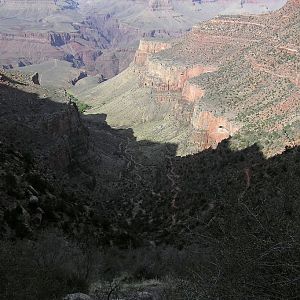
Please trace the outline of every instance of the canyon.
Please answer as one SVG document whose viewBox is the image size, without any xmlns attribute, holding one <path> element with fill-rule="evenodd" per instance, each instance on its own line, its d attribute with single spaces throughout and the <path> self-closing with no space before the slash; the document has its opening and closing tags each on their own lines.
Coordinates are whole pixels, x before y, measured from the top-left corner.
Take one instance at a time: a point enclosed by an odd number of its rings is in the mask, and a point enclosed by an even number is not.
<svg viewBox="0 0 300 300">
<path fill-rule="evenodd" d="M 220 13 L 240 13 L 268 11 L 283 5 L 284 1 L 247 1 L 241 6 L 239 1 L 230 0 L 210 1 L 175 0 L 171 1 L 134 1 L 130 0 L 114 1 L 31 1 L 0 1 L 0 65 L 6 69 L 20 67 L 33 64 L 38 65 L 52 59 L 65 60 L 72 63 L 72 67 L 78 68 L 92 75 L 97 75 L 106 79 L 113 77 L 128 67 L 133 58 L 140 39 L 144 37 L 174 37 L 181 35 L 192 27 L 197 22 L 210 19 Z"/>
<path fill-rule="evenodd" d="M 139 0 L 117 1 L 0 1 L 0 24 L 11 24 L 1 28 L 1 63 L 7 61 L 11 50 L 11 61 L 0 72 L 0 299 L 27 300 L 79 299 L 92 300 L 115 299 L 133 300 L 200 299 L 296 299 L 299 294 L 300 164 L 300 69 L 300 0 L 290 0 L 282 7 L 275 1 L 237 1 L 206 1 L 205 6 L 230 8 L 231 14 L 220 15 L 195 24 L 189 9 L 199 9 L 204 1 L 145 1 Z M 183 12 L 172 35 L 166 29 L 179 11 Z M 131 37 L 133 24 L 143 33 L 139 43 Z M 104 23 L 119 30 L 114 41 L 106 40 L 111 33 Z M 123 42 L 124 46 L 118 56 L 109 51 L 110 44 L 119 47 Z M 95 70 L 95 60 L 105 69 L 105 73 Z M 131 42 L 135 43 L 130 60 L 127 51 Z M 18 56 L 20 44 L 26 56 Z M 267 2 L 276 9 L 272 12 L 265 6 Z M 110 59 L 116 60 L 120 62 L 110 67 Z M 246 9 L 249 14 L 232 14 Z M 21 27 L 32 26 L 26 32 Z M 48 56 L 44 60 L 43 49 Z"/>
<path fill-rule="evenodd" d="M 174 142 L 179 143 L 178 154 L 182 155 L 217 146 L 220 141 L 232 136 L 232 147 L 238 148 L 248 146 L 253 142 L 259 143 L 267 156 L 282 152 L 285 146 L 299 143 L 299 89 L 298 78 L 299 52 L 297 24 L 298 18 L 295 8 L 297 3 L 289 2 L 285 7 L 270 14 L 243 16 L 221 16 L 194 26 L 191 31 L 182 37 L 170 39 L 143 38 L 129 69 L 107 82 L 98 86 L 85 85 L 85 81 L 73 89 L 75 95 L 92 106 L 90 113 L 102 112 L 108 114 L 108 122 L 113 126 L 132 126 L 139 139 Z"/>
</svg>

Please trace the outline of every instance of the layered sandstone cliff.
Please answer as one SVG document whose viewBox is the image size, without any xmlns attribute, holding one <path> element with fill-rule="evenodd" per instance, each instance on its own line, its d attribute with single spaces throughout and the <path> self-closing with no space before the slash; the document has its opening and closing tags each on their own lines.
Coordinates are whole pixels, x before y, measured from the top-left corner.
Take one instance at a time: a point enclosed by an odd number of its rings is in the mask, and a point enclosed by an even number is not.
<svg viewBox="0 0 300 300">
<path fill-rule="evenodd" d="M 177 65 L 176 63 L 169 60 L 164 61 L 154 55 L 164 51 L 164 50 L 168 49 L 172 50 L 172 43 L 153 39 L 151 40 L 142 40 L 136 53 L 134 61 L 134 64 L 142 69 L 143 78 L 142 83 L 145 86 L 149 86 L 158 91 L 184 91 L 185 97 L 189 98 L 189 89 L 193 93 L 197 93 L 196 88 L 192 88 L 191 85 L 186 82 L 190 79 L 205 73 L 217 71 L 217 68 L 213 66 L 193 65 Z M 191 96 L 192 98 L 196 96 Z"/>
<path fill-rule="evenodd" d="M 236 133 L 239 129 L 239 127 L 224 117 L 215 115 L 211 112 L 207 111 L 203 111 L 199 112 L 195 109 L 191 122 L 196 134 L 197 132 L 204 133 L 204 140 L 202 136 L 200 140 L 195 139 L 195 142 L 198 143 L 200 147 L 205 148 L 213 146 L 215 147 L 218 144 L 223 140 L 228 138 Z"/>
<path fill-rule="evenodd" d="M 194 102 L 203 97 L 205 92 L 204 91 L 201 87 L 196 84 L 186 81 L 185 83 L 182 91 L 182 95 L 183 99 L 188 100 L 186 101 Z"/>
<path fill-rule="evenodd" d="M 41 33 L 37 32 L 21 32 L 20 30 L 20 32 L 12 34 L 6 33 L 0 33 L 0 40 L 5 41 L 31 42 L 37 43 L 50 44 L 51 46 L 58 47 L 65 45 L 71 42 L 71 41 L 75 41 L 79 36 L 78 34 L 72 33 L 68 33 L 60 32 L 62 33 L 50 32 Z"/>
<path fill-rule="evenodd" d="M 158 40 L 141 40 L 139 44 L 139 47 L 136 52 L 134 59 L 134 63 L 138 65 L 144 65 L 148 58 L 151 54 L 154 54 L 169 48 L 171 47 L 171 43 L 166 42 L 168 41 Z"/>
</svg>

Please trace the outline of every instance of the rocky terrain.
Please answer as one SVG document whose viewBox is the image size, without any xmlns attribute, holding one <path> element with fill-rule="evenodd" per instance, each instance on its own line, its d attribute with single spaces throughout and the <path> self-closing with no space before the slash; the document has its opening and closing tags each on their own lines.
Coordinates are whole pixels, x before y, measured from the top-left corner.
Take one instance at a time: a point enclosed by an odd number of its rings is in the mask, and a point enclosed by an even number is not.
<svg viewBox="0 0 300 300">
<path fill-rule="evenodd" d="M 271 298 L 276 295 L 284 300 L 299 294 L 298 278 L 299 270 L 296 262 L 299 257 L 299 147 L 287 147 L 283 154 L 267 159 L 257 144 L 235 152 L 230 147 L 230 140 L 223 141 L 215 148 L 184 157 L 176 157 L 177 144 L 136 141 L 133 129 L 114 129 L 107 125 L 105 115 L 79 114 L 79 101 L 64 91 L 45 88 L 33 83 L 31 78 L 20 73 L 1 71 L 0 88 L 1 113 L 0 118 L 0 194 L 1 198 L 0 215 L 1 224 L 0 269 L 0 299 L 54 299 L 59 299 L 68 293 L 81 291 L 90 294 L 93 299 L 106 299 L 108 295 L 123 295 L 124 299 L 144 299 L 143 294 L 152 299 L 189 299 L 190 295 L 226 299 L 241 299 L 245 294 L 254 300 L 262 295 Z M 273 286 L 274 279 L 279 283 Z"/>
<path fill-rule="evenodd" d="M 40 1 L 7 0 L 0 3 L 0 65 L 6 68 L 13 68 L 33 64 L 40 64 L 52 59 L 65 60 L 72 63 L 72 66 L 93 75 L 98 74 L 105 78 L 111 78 L 127 67 L 132 60 L 140 38 L 148 36 L 168 37 L 180 35 L 191 28 L 196 22 L 209 19 L 217 15 L 218 13 L 267 11 L 282 5 L 284 3 L 269 3 L 268 7 L 259 5 L 269 1 L 261 0 L 241 7 L 240 2 L 233 0 L 201 3 L 190 0 L 156 1 L 133 1 L 129 0 L 115 1 L 56 1 L 52 0 Z M 59 81 L 55 80 L 52 85 L 56 85 Z M 70 69 L 65 68 L 65 73 Z M 40 73 L 44 72 L 42 67 Z"/>
<path fill-rule="evenodd" d="M 26 71 L 0 69 L 0 300 L 92 300 L 115 299 L 138 300 L 241 299 L 297 299 L 299 294 L 300 164 L 299 133 L 299 0 L 290 0 L 283 9 L 259 16 L 222 16 L 199 24 L 184 36 L 166 39 L 145 37 L 141 42 L 130 67 L 115 77 L 99 84 L 103 77 L 84 77 L 70 91 L 65 85 L 83 75 L 61 71 L 70 64 L 60 66 L 55 59 L 41 64 L 43 75 L 32 65 Z M 151 1 L 151 11 L 158 12 L 175 9 L 177 3 Z M 51 80 L 51 70 L 62 76 L 63 86 L 56 88 L 40 84 L 45 80 Z M 55 9 L 70 11 L 75 9 L 70 2 L 55 1 Z"/>
<path fill-rule="evenodd" d="M 143 39 L 136 53 L 134 61 L 128 70 L 109 81 L 97 86 L 82 83 L 74 88 L 74 93 L 83 101 L 92 106 L 91 113 L 101 112 L 107 114 L 109 123 L 114 126 L 132 126 L 138 138 L 179 143 L 179 153 L 184 154 L 215 146 L 223 139 L 233 136 L 232 147 L 240 149 L 258 141 L 263 148 L 266 155 L 280 153 L 286 145 L 295 145 L 299 143 L 299 90 L 298 77 L 299 53 L 297 24 L 299 23 L 298 2 L 290 2 L 284 8 L 276 12 L 259 16 L 223 16 L 197 25 L 184 37 L 171 40 Z"/>
<path fill-rule="evenodd" d="M 2 208 L 1 219 L 7 220 L 10 209 L 14 210 L 17 203 L 28 218 L 20 216 L 22 225 L 8 222 L 8 227 L 2 227 L 1 233 L 8 238 L 24 236 L 18 226 L 25 230 L 22 226 L 28 227 L 27 235 L 33 231 L 30 227 L 30 217 L 26 211 L 30 208 L 31 200 L 43 204 L 40 208 L 45 214 L 45 222 L 63 217 L 55 212 L 57 205 L 59 210 L 62 199 L 70 196 L 70 203 L 66 199 L 66 205 L 83 205 L 80 199 L 89 207 L 96 209 L 98 205 L 108 205 L 104 218 L 109 220 L 109 216 L 115 209 L 117 216 L 120 212 L 111 200 L 115 197 L 119 198 L 121 189 L 125 191 L 131 184 L 137 185 L 135 181 L 143 178 L 144 183 L 151 186 L 151 181 L 156 171 L 156 166 L 163 164 L 165 153 L 174 154 L 173 146 L 167 149 L 167 145 L 154 144 L 149 141 L 137 142 L 131 129 L 116 130 L 108 126 L 105 121 L 106 115 L 92 115 L 82 116 L 79 111 L 81 103 L 66 93 L 64 89 L 57 89 L 45 88 L 33 83 L 30 77 L 21 73 L 9 73 L 1 71 L 1 87 L 0 94 L 1 105 L 0 128 L 2 158 L 1 171 L 1 202 Z M 138 202 L 128 202 L 127 212 L 131 214 Z M 99 236 L 101 243 L 110 243 L 105 236 L 103 241 Z M 123 201 L 118 203 L 122 212 Z"/>
</svg>

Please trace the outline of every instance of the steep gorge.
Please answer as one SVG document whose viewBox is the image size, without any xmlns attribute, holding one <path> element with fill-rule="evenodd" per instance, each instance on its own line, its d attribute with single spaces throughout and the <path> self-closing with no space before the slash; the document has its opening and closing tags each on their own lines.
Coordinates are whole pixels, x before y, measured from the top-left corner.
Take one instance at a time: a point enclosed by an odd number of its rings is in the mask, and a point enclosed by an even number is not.
<svg viewBox="0 0 300 300">
<path fill-rule="evenodd" d="M 120 298 L 127 300 L 164 299 L 296 299 L 299 294 L 300 162 L 299 55 L 299 22 L 300 0 L 292 0 L 280 11 L 260 16 L 225 16 L 197 25 L 186 36 L 165 41 L 147 38 L 142 41 L 131 66 L 116 77 L 99 84 L 99 78 L 88 77 L 79 81 L 72 90 L 78 99 L 63 89 L 41 86 L 38 77 L 0 69 L 0 298 L 19 300 L 61 299 L 70 292 L 85 292 L 65 297 L 89 299 Z M 82 107 L 89 108 L 83 115 L 79 111 Z M 83 106 L 82 99 L 92 107 Z"/>
</svg>

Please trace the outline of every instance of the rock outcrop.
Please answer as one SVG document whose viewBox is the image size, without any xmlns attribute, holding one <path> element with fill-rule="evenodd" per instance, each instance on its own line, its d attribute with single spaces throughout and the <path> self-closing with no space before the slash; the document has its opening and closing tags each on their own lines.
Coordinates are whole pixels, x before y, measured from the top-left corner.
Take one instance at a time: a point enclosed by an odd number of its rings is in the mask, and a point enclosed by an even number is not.
<svg viewBox="0 0 300 300">
<path fill-rule="evenodd" d="M 92 300 L 92 298 L 85 294 L 81 293 L 77 293 L 73 294 L 70 294 L 63 298 L 63 300 Z"/>
<path fill-rule="evenodd" d="M 39 76 L 38 72 L 37 74 L 36 72 L 31 78 L 32 82 L 35 84 L 40 85 Z"/>
<path fill-rule="evenodd" d="M 139 48 L 137 50 L 134 59 L 134 63 L 137 65 L 145 65 L 146 62 L 148 58 L 151 54 L 154 54 L 169 48 L 171 47 L 171 43 L 161 40 L 156 40 L 152 39 L 154 40 L 141 40 L 139 44 Z"/>
<path fill-rule="evenodd" d="M 74 78 L 71 82 L 73 86 L 74 85 L 80 80 L 87 77 L 88 76 L 86 72 L 82 71 L 78 76 L 79 77 Z"/>
<path fill-rule="evenodd" d="M 196 143 L 200 143 L 202 148 L 206 148 L 218 145 L 221 141 L 226 139 L 234 135 L 238 131 L 239 127 L 235 125 L 227 119 L 221 116 L 216 116 L 212 113 L 208 111 L 200 112 L 195 111 L 192 120 L 192 125 L 196 133 L 197 132 L 201 132 L 201 133 L 205 132 L 205 140 L 195 140 Z"/>
<path fill-rule="evenodd" d="M 62 98 L 63 103 L 52 104 L 47 98 L 48 94 L 47 90 L 38 86 L 37 73 L 32 78 L 29 76 L 24 85 L 24 90 L 28 90 L 27 84 L 30 83 L 38 88 L 42 99 L 38 99 L 33 95 L 31 98 L 26 96 L 26 93 L 21 90 L 16 89 L 15 92 L 18 96 L 12 100 L 11 90 L 13 89 L 14 83 L 9 80 L 2 84 L 1 99 L 3 107 L 1 119 L 2 126 L 0 131 L 3 142 L 10 137 L 13 132 L 17 132 L 16 140 L 23 141 L 25 149 L 29 150 L 33 148 L 37 151 L 35 155 L 39 156 L 39 151 L 43 151 L 44 163 L 50 165 L 58 171 L 64 172 L 71 166 L 74 161 L 75 157 L 84 156 L 88 149 L 88 133 L 83 125 L 76 107 L 69 103 L 69 98 Z M 47 140 L 47 142 L 42 143 L 40 148 L 35 148 L 34 141 L 28 139 L 30 135 L 35 135 L 36 139 Z M 15 116 L 20 116 L 27 123 L 26 128 L 21 126 L 19 122 L 12 121 Z M 62 109 L 54 109 L 59 107 Z M 10 102 L 9 106 L 6 104 Z"/>
<path fill-rule="evenodd" d="M 146 61 L 145 66 L 145 74 L 143 80 L 143 85 L 152 87 L 158 91 L 182 91 L 188 80 L 192 78 L 196 77 L 202 74 L 213 72 L 217 70 L 216 67 L 212 66 L 192 65 L 193 66 L 175 65 L 169 64 L 169 62 L 161 61 L 157 59 L 151 59 L 151 58 Z M 187 89 L 185 93 L 187 96 Z"/>
<path fill-rule="evenodd" d="M 184 99 L 188 101 L 193 102 L 194 102 L 204 96 L 204 90 L 199 86 L 188 81 L 186 81 L 183 88 L 182 93 L 183 100 Z"/>
</svg>

